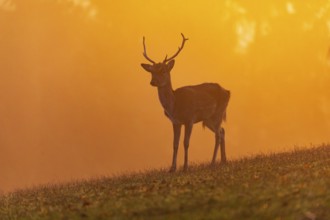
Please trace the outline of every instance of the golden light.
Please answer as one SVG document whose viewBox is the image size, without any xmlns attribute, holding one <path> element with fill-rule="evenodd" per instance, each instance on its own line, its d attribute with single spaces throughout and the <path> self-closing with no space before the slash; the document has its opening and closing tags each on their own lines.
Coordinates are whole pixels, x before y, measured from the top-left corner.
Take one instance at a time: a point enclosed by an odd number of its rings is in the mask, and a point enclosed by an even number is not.
<svg viewBox="0 0 330 220">
<path fill-rule="evenodd" d="M 11 1 L 0 0 L 0 47 L 1 78 L 0 83 L 0 190 L 8 190 L 53 181 L 61 181 L 142 169 L 169 166 L 172 152 L 172 128 L 159 103 L 156 90 L 149 85 L 150 77 L 139 65 L 146 61 L 142 55 L 142 37 L 146 36 L 150 56 L 158 61 L 177 50 L 181 40 L 180 32 L 189 38 L 172 71 L 173 88 L 206 82 L 217 82 L 233 93 L 228 109 L 228 122 L 224 125 L 227 131 L 227 151 L 230 159 L 262 152 L 266 153 L 292 149 L 296 145 L 305 146 L 329 141 L 330 125 L 330 74 L 329 69 L 330 1 L 241 1 L 237 0 L 213 1 L 160 0 L 156 1 L 48 0 Z M 190 161 L 210 161 L 213 149 L 213 137 L 211 132 L 202 129 L 202 125 L 195 125 L 190 150 Z M 180 160 L 183 151 L 180 145 Z"/>
</svg>

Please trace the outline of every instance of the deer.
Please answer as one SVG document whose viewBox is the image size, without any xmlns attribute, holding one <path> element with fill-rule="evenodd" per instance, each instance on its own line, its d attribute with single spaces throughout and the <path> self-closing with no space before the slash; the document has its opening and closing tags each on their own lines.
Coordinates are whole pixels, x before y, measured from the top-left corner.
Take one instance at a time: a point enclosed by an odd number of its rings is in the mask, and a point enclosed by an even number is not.
<svg viewBox="0 0 330 220">
<path fill-rule="evenodd" d="M 175 172 L 177 167 L 177 154 L 179 145 L 182 125 L 184 128 L 184 139 L 183 143 L 184 147 L 184 162 L 183 171 L 188 171 L 188 151 L 191 133 L 194 124 L 201 122 L 204 128 L 206 127 L 215 133 L 215 142 L 213 155 L 211 165 L 215 165 L 219 145 L 221 148 L 221 164 L 225 164 L 227 160 L 226 158 L 225 143 L 225 131 L 223 127 L 221 127 L 223 121 L 226 121 L 226 111 L 230 97 L 230 91 L 225 89 L 216 83 L 204 83 L 197 85 L 192 85 L 186 86 L 173 90 L 171 79 L 171 70 L 173 69 L 175 62 L 175 58 L 179 55 L 188 39 L 181 33 L 182 39 L 182 43 L 177 52 L 172 56 L 168 58 L 167 54 L 163 61 L 157 63 L 150 58 L 147 54 L 145 41 L 145 37 L 143 37 L 143 57 L 152 64 L 141 63 L 143 69 L 151 74 L 151 79 L 150 83 L 152 87 L 157 87 L 159 100 L 164 110 L 165 116 L 171 121 L 173 128 L 173 151 L 172 164 L 169 172 Z"/>
</svg>

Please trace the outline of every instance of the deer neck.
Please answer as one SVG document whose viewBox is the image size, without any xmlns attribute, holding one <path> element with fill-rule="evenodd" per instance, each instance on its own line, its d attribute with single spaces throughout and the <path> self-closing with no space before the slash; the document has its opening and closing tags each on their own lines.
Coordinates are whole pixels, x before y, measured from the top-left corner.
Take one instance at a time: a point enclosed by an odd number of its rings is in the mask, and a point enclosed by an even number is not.
<svg viewBox="0 0 330 220">
<path fill-rule="evenodd" d="M 158 94 L 160 102 L 162 106 L 167 114 L 171 118 L 172 114 L 173 116 L 174 103 L 175 97 L 174 99 L 174 94 L 171 82 L 170 83 L 162 87 L 158 87 Z"/>
</svg>

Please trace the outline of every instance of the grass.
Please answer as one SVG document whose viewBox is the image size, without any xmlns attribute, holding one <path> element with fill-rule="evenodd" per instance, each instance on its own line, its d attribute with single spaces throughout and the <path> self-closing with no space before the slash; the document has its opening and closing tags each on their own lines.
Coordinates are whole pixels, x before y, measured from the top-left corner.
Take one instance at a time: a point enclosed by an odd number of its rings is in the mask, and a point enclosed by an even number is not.
<svg viewBox="0 0 330 220">
<path fill-rule="evenodd" d="M 109 177 L 73 182 L 68 184 L 48 186 L 42 186 L 31 189 L 21 190 L 0 196 L 0 220 L 15 219 L 308 219 L 330 219 L 330 145 L 324 145 L 308 149 L 301 149 L 290 152 L 268 155 L 260 155 L 229 162 L 225 165 L 217 165 L 213 168 L 205 164 L 198 164 L 191 166 L 188 172 L 179 171 L 171 174 L 164 170 L 156 170 L 114 177 Z"/>
</svg>

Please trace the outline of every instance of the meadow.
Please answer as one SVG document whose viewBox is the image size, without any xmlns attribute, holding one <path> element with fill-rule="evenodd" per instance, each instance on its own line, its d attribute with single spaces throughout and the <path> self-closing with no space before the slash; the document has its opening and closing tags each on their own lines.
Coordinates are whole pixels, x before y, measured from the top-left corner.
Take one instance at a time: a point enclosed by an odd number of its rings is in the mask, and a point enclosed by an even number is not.
<svg viewBox="0 0 330 220">
<path fill-rule="evenodd" d="M 255 155 L 228 162 L 226 165 L 218 164 L 212 167 L 207 164 L 193 164 L 187 172 L 180 171 L 169 174 L 167 169 L 152 170 L 109 177 L 102 177 L 63 184 L 38 186 L 33 188 L 18 190 L 0 196 L 0 219 L 4 220 L 17 219 L 311 219 L 330 219 L 330 195 L 329 191 L 330 183 L 330 145 L 325 145 L 306 148 L 301 148 L 288 152 L 264 155 Z"/>
</svg>

